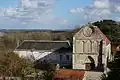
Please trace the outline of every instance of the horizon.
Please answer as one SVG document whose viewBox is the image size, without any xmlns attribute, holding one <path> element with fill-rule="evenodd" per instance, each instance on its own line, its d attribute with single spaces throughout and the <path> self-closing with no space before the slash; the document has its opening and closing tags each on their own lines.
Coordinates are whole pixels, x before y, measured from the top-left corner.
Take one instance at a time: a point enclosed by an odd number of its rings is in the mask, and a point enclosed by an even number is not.
<svg viewBox="0 0 120 80">
<path fill-rule="evenodd" d="M 0 29 L 45 29 L 60 30 L 73 29 L 77 26 L 81 26 L 90 22 L 94 22 L 106 19 L 114 20 L 119 22 L 120 20 L 120 14 L 119 16 L 120 10 L 120 1 L 116 0 L 86 0 L 82 1 L 78 0 L 0 0 L 0 11 L 1 9 L 0 16 Z"/>
</svg>

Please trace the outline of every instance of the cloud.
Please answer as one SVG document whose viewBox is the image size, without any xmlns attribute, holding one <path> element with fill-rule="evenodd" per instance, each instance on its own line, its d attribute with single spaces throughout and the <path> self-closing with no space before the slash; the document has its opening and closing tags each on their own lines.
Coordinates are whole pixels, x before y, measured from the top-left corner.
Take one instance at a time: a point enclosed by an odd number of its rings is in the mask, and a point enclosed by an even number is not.
<svg viewBox="0 0 120 80">
<path fill-rule="evenodd" d="M 92 21 L 104 19 L 106 18 L 106 19 L 110 16 L 107 16 L 111 14 L 109 10 L 106 9 L 102 10 L 96 9 L 94 9 L 90 11 L 88 10 L 85 11 L 87 12 L 84 12 L 85 19 L 89 21 Z"/>
<path fill-rule="evenodd" d="M 108 0 L 95 0 L 92 5 L 94 7 L 99 9 L 103 8 L 101 9 L 109 8 L 109 4 Z"/>
<path fill-rule="evenodd" d="M 62 24 L 68 24 L 70 22 L 68 20 L 64 20 L 63 19 Z"/>
<path fill-rule="evenodd" d="M 82 8 L 75 8 L 77 9 L 72 9 L 71 8 L 70 13 L 74 13 L 83 12 L 85 10 Z"/>
<path fill-rule="evenodd" d="M 114 7 L 113 11 L 116 12 L 120 12 L 120 6 L 114 6 Z"/>
<path fill-rule="evenodd" d="M 36 28 L 40 28 L 38 27 L 42 28 L 44 27 L 45 28 L 52 28 L 50 27 L 47 26 L 52 26 L 57 25 L 57 23 L 54 23 L 56 19 L 56 18 L 55 14 L 54 16 L 52 12 L 54 4 L 55 4 L 56 0 L 20 0 L 20 4 L 19 7 L 14 8 L 12 7 L 4 8 L 0 8 L 0 21 L 4 23 L 1 23 L 1 26 L 5 26 L 11 28 L 30 28 L 34 27 L 35 28 L 34 26 L 36 26 Z M 64 20 L 66 19 L 62 19 L 63 22 L 57 22 L 62 24 L 60 25 L 63 25 L 63 23 L 67 23 L 68 22 Z M 51 27 L 53 28 L 55 27 Z M 6 23 L 8 24 L 5 24 Z"/>
<path fill-rule="evenodd" d="M 116 21 L 120 21 L 120 17 L 116 17 Z"/>
<path fill-rule="evenodd" d="M 51 14 L 52 5 L 54 4 L 54 0 L 48 1 L 50 0 L 21 0 L 21 3 L 19 8 L 5 8 L 1 10 L 2 12 L 1 16 L 10 17 L 8 18 L 17 19 L 23 21 L 28 21 L 26 22 L 31 21 L 33 21 L 37 19 L 41 19 L 39 18 L 44 15 L 44 16 L 48 16 L 46 15 Z"/>
<path fill-rule="evenodd" d="M 105 19 L 110 19 L 117 20 L 119 19 L 115 17 L 120 17 L 120 15 L 118 15 L 120 12 L 120 0 L 93 0 L 93 2 L 87 6 L 83 8 L 79 8 L 83 11 L 77 11 L 77 7 L 76 9 L 72 9 L 68 12 L 73 13 L 78 13 L 83 14 L 84 18 L 86 21 L 87 22 L 100 20 Z"/>
</svg>

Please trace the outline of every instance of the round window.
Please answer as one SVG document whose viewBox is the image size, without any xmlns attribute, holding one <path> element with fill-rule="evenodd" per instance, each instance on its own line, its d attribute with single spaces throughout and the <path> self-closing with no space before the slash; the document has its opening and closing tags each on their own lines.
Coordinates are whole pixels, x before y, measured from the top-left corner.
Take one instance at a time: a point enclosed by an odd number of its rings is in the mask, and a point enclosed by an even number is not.
<svg viewBox="0 0 120 80">
<path fill-rule="evenodd" d="M 86 37 L 90 37 L 92 35 L 93 31 L 93 29 L 89 27 L 85 27 L 83 33 Z"/>
</svg>

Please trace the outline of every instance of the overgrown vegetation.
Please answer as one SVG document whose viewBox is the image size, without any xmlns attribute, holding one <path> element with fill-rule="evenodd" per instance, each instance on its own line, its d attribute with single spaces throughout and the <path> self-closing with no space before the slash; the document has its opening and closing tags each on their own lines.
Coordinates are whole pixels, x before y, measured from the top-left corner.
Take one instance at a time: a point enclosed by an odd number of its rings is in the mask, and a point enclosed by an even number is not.
<svg viewBox="0 0 120 80">
<path fill-rule="evenodd" d="M 120 61 L 120 52 L 118 52 L 115 57 L 115 60 L 112 62 L 108 64 L 108 66 L 111 71 L 107 73 L 108 76 L 107 77 L 103 76 L 102 79 L 103 80 L 119 80 L 120 78 L 120 63 L 119 65 Z"/>
<path fill-rule="evenodd" d="M 120 35 L 119 37 L 120 33 L 120 23 L 117 22 L 112 20 L 103 20 L 95 22 L 93 24 L 99 27 L 106 36 L 113 42 L 119 42 L 120 40 Z"/>
<path fill-rule="evenodd" d="M 2 54 L 1 53 L 0 60 L 0 75 L 3 76 L 11 76 L 9 77 L 13 76 L 16 77 L 14 76 L 19 76 L 24 77 L 22 76 L 28 75 L 34 72 L 35 72 L 33 66 L 32 68 L 32 63 L 28 60 L 21 58 L 16 54 L 12 52 L 6 52 Z"/>
</svg>

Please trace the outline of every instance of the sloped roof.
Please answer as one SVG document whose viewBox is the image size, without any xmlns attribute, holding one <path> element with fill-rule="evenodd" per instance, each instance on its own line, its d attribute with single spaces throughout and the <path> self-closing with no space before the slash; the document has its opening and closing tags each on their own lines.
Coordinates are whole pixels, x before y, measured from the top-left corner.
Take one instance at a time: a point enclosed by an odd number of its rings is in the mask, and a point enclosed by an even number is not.
<svg viewBox="0 0 120 80">
<path fill-rule="evenodd" d="M 103 34 L 103 33 L 97 26 L 95 27 L 103 36 L 103 40 L 107 42 L 106 43 L 107 45 L 111 43 L 111 41 L 107 38 L 105 34 Z"/>
<path fill-rule="evenodd" d="M 63 47 L 67 48 L 70 47 L 69 41 L 56 41 L 42 40 L 27 40 L 23 41 L 21 45 L 16 48 L 18 51 L 18 49 L 21 50 L 33 50 L 31 49 L 38 50 L 53 50 L 58 49 Z"/>
<path fill-rule="evenodd" d="M 106 43 L 106 45 L 110 44 L 111 42 L 106 35 L 102 32 L 100 28 L 97 27 L 99 26 L 95 26 L 91 24 L 86 25 L 88 26 L 82 26 L 82 28 L 73 36 L 80 36 L 80 32 L 83 31 L 84 28 L 88 27 L 95 28 L 93 30 L 98 30 L 96 31 L 100 34 L 97 35 L 102 34 L 102 38 Z M 93 32 L 94 32 L 95 31 L 93 31 Z M 83 37 L 82 36 L 82 38 L 83 38 Z"/>
</svg>

